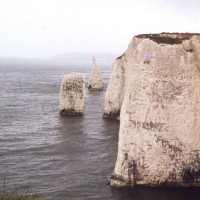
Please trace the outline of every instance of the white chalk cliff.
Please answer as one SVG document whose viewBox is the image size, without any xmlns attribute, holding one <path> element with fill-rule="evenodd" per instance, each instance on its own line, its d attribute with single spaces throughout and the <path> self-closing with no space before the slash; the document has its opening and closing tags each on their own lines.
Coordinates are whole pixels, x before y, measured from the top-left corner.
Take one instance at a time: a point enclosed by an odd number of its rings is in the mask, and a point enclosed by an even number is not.
<svg viewBox="0 0 200 200">
<path fill-rule="evenodd" d="M 119 118 L 121 108 L 123 100 L 124 100 L 124 94 L 126 93 L 128 86 L 129 81 L 133 73 L 134 64 L 133 58 L 129 56 L 130 50 L 130 46 L 129 49 L 121 56 L 116 59 L 112 67 L 112 69 L 105 97 L 105 104 L 103 118 L 109 118 L 114 119 Z M 135 43 L 134 39 L 132 43 Z"/>
<path fill-rule="evenodd" d="M 165 34 L 145 35 L 135 36 L 129 45 L 127 50 L 123 56 L 117 59 L 114 65 L 106 95 L 107 101 L 106 108 L 106 112 L 119 111 L 121 108 L 120 119 L 120 127 L 117 159 L 113 175 L 111 181 L 111 185 L 117 185 L 130 184 L 137 185 L 174 186 L 191 185 L 200 186 L 200 35 L 196 34 Z"/>
<path fill-rule="evenodd" d="M 83 74 L 79 73 L 70 73 L 72 74 L 65 75 L 62 81 L 60 89 L 60 115 L 63 116 L 74 116 L 83 115 L 84 108 L 85 94 L 85 79 Z"/>
<path fill-rule="evenodd" d="M 103 88 L 103 79 L 100 71 L 96 63 L 96 61 L 94 57 L 93 58 L 92 70 L 89 78 L 88 87 L 89 90 L 102 90 Z"/>
</svg>

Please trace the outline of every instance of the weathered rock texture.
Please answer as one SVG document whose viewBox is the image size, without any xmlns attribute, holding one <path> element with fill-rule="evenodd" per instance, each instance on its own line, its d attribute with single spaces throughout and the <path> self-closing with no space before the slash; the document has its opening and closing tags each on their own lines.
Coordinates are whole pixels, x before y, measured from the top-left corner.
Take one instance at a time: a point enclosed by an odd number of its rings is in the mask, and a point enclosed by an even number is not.
<svg viewBox="0 0 200 200">
<path fill-rule="evenodd" d="M 102 90 L 103 88 L 103 79 L 100 71 L 96 63 L 96 61 L 94 57 L 93 58 L 93 64 L 92 69 L 89 80 L 88 87 L 89 90 Z"/>
<path fill-rule="evenodd" d="M 184 186 L 191 185 L 200 186 L 200 35 L 196 34 L 160 34 L 156 35 L 140 35 L 133 38 L 124 56 L 117 60 L 113 68 L 116 71 L 112 73 L 109 87 L 114 87 L 114 81 L 117 85 L 112 91 L 116 97 L 119 96 L 119 100 L 116 104 L 116 109 L 120 109 L 120 105 L 123 100 L 120 117 L 120 128 L 118 148 L 118 154 L 115 168 L 111 183 L 112 185 L 135 184 L 142 185 L 171 186 L 180 185 Z M 107 97 L 112 95 L 107 93 Z"/>
<path fill-rule="evenodd" d="M 60 89 L 60 115 L 63 116 L 76 116 L 83 115 L 84 107 L 85 87 L 85 82 L 84 75 L 80 73 L 70 73 L 72 74 L 65 75 L 64 79 L 62 81 Z"/>
<path fill-rule="evenodd" d="M 135 66 L 139 64 L 135 57 L 138 51 L 137 46 L 141 46 L 141 40 L 143 43 L 154 42 L 160 46 L 164 47 L 164 45 L 176 45 L 183 46 L 180 48 L 184 48 L 185 52 L 192 53 L 193 49 L 192 48 L 191 39 L 193 36 L 198 38 L 200 34 L 185 34 L 164 33 L 160 34 L 139 35 L 133 38 L 133 39 L 129 45 L 128 48 L 124 54 L 116 59 L 113 65 L 108 86 L 106 91 L 105 100 L 105 104 L 103 118 L 119 118 L 122 103 L 124 99 L 124 95 L 126 94 L 130 79 L 133 75 Z M 144 50 L 142 54 L 143 58 L 143 64 L 148 64 L 149 59 L 153 58 L 153 52 L 147 51 Z"/>
<path fill-rule="evenodd" d="M 105 105 L 103 117 L 104 118 L 116 119 L 119 118 L 121 108 L 123 100 L 124 100 L 124 94 L 126 93 L 129 81 L 133 73 L 134 63 L 133 65 L 134 61 L 130 56 L 128 58 L 128 54 L 130 50 L 128 49 L 124 54 L 116 59 L 112 67 L 112 69 L 105 97 Z"/>
</svg>

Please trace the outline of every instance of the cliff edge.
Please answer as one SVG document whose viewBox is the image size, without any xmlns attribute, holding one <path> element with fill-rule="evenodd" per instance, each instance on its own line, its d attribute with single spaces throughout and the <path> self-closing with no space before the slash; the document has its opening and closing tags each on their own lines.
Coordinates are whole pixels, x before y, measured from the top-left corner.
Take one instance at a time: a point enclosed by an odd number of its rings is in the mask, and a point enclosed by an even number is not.
<svg viewBox="0 0 200 200">
<path fill-rule="evenodd" d="M 111 112 L 120 113 L 120 125 L 118 149 L 118 155 L 113 175 L 111 181 L 111 185 L 143 185 L 166 186 L 200 186 L 200 34 L 193 34 L 163 33 L 151 35 L 153 34 L 135 36 L 129 45 L 127 50 L 122 57 L 118 58 L 114 63 L 108 88 L 106 93 L 105 112 L 108 117 Z"/>
</svg>

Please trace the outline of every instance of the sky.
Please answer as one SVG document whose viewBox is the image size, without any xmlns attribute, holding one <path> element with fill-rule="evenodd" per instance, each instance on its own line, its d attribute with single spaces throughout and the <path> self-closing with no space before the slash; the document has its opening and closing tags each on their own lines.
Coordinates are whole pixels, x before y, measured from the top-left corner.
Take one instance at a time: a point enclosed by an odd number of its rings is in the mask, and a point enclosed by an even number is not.
<svg viewBox="0 0 200 200">
<path fill-rule="evenodd" d="M 75 52 L 113 53 L 122 54 L 126 49 L 134 35 L 146 33 L 173 32 L 200 32 L 200 0 L 0 0 L 0 57 L 31 57 L 46 58 L 54 55 Z"/>
</svg>

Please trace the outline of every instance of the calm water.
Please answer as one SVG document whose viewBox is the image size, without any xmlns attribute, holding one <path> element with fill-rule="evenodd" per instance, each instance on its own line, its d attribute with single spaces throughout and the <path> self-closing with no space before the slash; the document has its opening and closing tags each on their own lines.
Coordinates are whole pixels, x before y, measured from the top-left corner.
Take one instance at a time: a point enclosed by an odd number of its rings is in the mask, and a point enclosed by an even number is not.
<svg viewBox="0 0 200 200">
<path fill-rule="evenodd" d="M 64 74 L 74 71 L 84 72 L 87 81 L 90 66 L 82 69 L 69 67 L 57 66 L 28 66 L 23 65 L 17 66 L 5 66 L 0 66 L 0 190 L 3 191 L 4 177 L 6 182 L 6 191 L 18 190 L 24 192 L 37 193 L 48 197 L 53 200 L 132 200 L 200 200 L 200 189 L 196 188 L 146 188 L 142 187 L 128 188 L 113 188 L 107 185 L 109 176 L 112 174 L 116 160 L 119 123 L 115 121 L 106 121 L 101 118 L 103 110 L 104 98 L 105 90 L 101 92 L 88 92 L 86 89 L 86 97 L 85 114 L 83 117 L 71 118 L 61 118 L 59 115 L 59 87 Z M 110 68 L 105 66 L 102 70 L 105 81 L 108 82 Z"/>
</svg>

